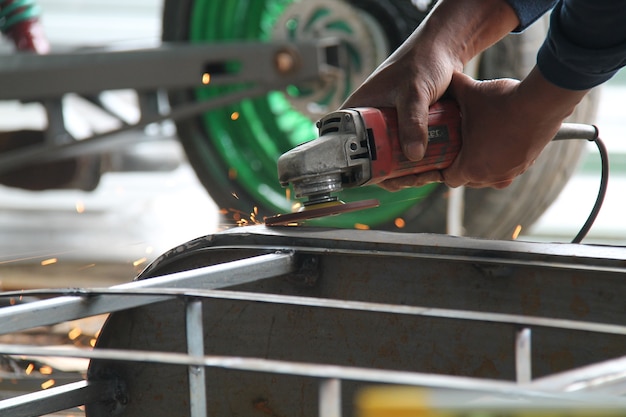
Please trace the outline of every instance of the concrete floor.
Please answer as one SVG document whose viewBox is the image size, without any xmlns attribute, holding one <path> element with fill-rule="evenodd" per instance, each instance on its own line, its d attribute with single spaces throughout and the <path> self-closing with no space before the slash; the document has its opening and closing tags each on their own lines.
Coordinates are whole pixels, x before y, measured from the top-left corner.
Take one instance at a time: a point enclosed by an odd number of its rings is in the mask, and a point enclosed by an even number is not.
<svg viewBox="0 0 626 417">
<path fill-rule="evenodd" d="M 182 156 L 180 166 L 170 172 L 116 173 L 106 174 L 96 192 L 64 191 L 28 192 L 0 186 L 0 288 L 97 285 L 107 285 L 132 279 L 136 272 L 165 250 L 192 238 L 214 232 L 225 225 L 220 225 L 216 206 L 208 196 Z M 77 42 L 76 33 L 81 33 L 80 42 L 92 44 L 118 42 L 125 39 L 144 40 L 157 39 L 160 29 L 160 0 L 136 0 L 130 5 L 121 1 L 40 0 L 46 13 L 44 22 L 54 44 L 65 45 Z M 594 201 L 600 173 L 582 170 L 575 175 L 559 198 L 533 228 L 523 231 L 521 239 L 532 240 L 569 241 L 583 223 Z M 626 166 L 613 166 L 607 201 L 586 242 L 626 244 L 626 224 L 623 220 L 624 197 L 622 191 L 626 181 Z M 600 107 L 598 124 L 612 154 L 619 156 L 626 153 L 626 127 L 622 99 L 626 93 L 626 84 L 618 80 L 605 88 Z M 14 129 L 22 127 L 40 127 L 45 123 L 40 110 L 33 105 L 24 105 L 14 102 L 0 102 L 0 129 Z M 164 145 L 182 154 L 174 137 Z M 590 146 L 589 159 L 597 158 L 596 150 Z"/>
</svg>

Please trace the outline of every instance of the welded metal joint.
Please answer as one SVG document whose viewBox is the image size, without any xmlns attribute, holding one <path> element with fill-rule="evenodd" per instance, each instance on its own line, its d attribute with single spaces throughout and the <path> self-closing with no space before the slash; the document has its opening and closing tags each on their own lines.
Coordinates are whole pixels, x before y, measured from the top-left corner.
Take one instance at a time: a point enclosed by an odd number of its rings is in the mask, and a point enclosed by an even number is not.
<svg viewBox="0 0 626 417">
<path fill-rule="evenodd" d="M 305 254 L 298 254 L 295 259 L 296 263 L 296 271 L 289 275 L 289 281 L 306 287 L 312 287 L 316 285 L 320 275 L 320 269 L 321 259 L 319 255 Z"/>
<path fill-rule="evenodd" d="M 128 392 L 127 385 L 124 380 L 116 376 L 110 375 L 105 379 L 99 380 L 100 382 L 104 382 L 107 386 L 105 398 L 100 400 L 101 408 L 107 410 L 108 415 L 115 416 L 123 413 L 130 400 Z"/>
</svg>

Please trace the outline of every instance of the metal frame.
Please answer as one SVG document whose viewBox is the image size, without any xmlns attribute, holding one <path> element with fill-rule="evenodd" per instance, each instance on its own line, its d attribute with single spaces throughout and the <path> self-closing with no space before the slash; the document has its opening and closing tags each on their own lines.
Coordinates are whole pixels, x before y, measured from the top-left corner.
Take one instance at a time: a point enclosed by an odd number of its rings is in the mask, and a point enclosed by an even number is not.
<svg viewBox="0 0 626 417">
<path fill-rule="evenodd" d="M 74 357 L 130 363 L 144 362 L 186 366 L 189 380 L 190 412 L 192 417 L 207 416 L 207 396 L 204 372 L 211 368 L 313 377 L 319 380 L 319 416 L 341 416 L 342 380 L 419 386 L 447 392 L 451 390 L 474 395 L 488 394 L 501 399 L 528 399 L 534 407 L 591 408 L 605 411 L 626 408 L 626 399 L 620 397 L 626 384 L 626 356 L 535 379 L 531 375 L 533 329 L 577 330 L 590 334 L 626 335 L 626 323 L 608 323 L 486 311 L 473 311 L 400 304 L 223 289 L 237 285 L 254 284 L 274 277 L 291 276 L 309 285 L 324 277 L 319 265 L 327 256 L 357 255 L 377 258 L 381 262 L 389 264 L 408 259 L 418 262 L 435 260 L 510 268 L 526 267 L 533 271 L 547 274 L 566 269 L 591 288 L 599 273 L 621 278 L 626 270 L 626 248 L 485 241 L 444 236 L 395 234 L 378 232 L 332 231 L 309 229 L 271 229 L 247 227 L 192 241 L 163 255 L 141 275 L 149 278 L 151 272 L 180 261 L 181 257 L 205 259 L 215 264 L 107 288 L 25 291 L 1 294 L 5 296 L 56 294 L 60 297 L 0 309 L 0 335 L 25 329 L 103 313 L 151 305 L 170 299 L 185 300 L 187 353 L 96 348 L 92 350 L 0 344 L 0 353 L 12 355 Z M 247 357 L 206 355 L 203 340 L 203 300 L 235 300 L 256 303 L 303 306 L 340 312 L 389 313 L 401 317 L 444 318 L 464 322 L 503 323 L 515 334 L 512 348 L 515 353 L 515 381 L 301 362 Z M 13 416 L 43 415 L 80 404 L 108 400 L 122 408 L 127 400 L 122 381 L 92 381 L 88 380 L 18 397 L 0 402 L 0 414 L 9 413 Z M 220 263 L 221 251 L 242 251 L 243 259 Z"/>
<path fill-rule="evenodd" d="M 0 174 L 34 161 L 46 161 L 99 151 L 117 141 L 114 135 L 168 119 L 183 119 L 247 98 L 259 96 L 273 90 L 281 90 L 289 85 L 321 79 L 338 71 L 340 52 L 338 41 L 330 39 L 292 43 L 233 42 L 217 44 L 166 43 L 156 47 L 124 50 L 89 49 L 68 53 L 58 53 L 47 55 L 17 54 L 0 56 L 0 78 L 4 84 L 0 94 L 0 100 L 41 101 L 48 111 L 47 145 L 17 150 L 0 154 Z M 141 117 L 137 124 L 122 123 L 120 128 L 79 141 L 74 140 L 64 127 L 61 102 L 62 96 L 69 93 L 81 94 L 98 106 L 97 93 L 107 90 L 133 89 L 138 91 Z M 248 86 L 210 100 L 189 102 L 172 107 L 159 105 L 159 93 L 168 90 L 199 88 L 233 84 Z"/>
</svg>

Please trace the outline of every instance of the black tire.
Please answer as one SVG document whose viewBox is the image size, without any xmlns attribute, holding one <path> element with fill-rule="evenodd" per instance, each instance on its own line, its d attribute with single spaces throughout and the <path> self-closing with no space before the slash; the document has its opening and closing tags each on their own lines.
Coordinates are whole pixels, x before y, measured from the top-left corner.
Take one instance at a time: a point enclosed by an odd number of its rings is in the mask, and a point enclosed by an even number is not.
<svg viewBox="0 0 626 417">
<path fill-rule="evenodd" d="M 483 189 L 479 190 L 469 189 L 465 191 L 464 235 L 493 238 L 509 238 L 518 224 L 528 228 L 556 198 L 569 179 L 577 165 L 585 143 L 575 142 L 561 142 L 550 145 L 529 171 L 504 190 Z M 178 133 L 189 160 L 199 179 L 219 207 L 228 208 L 245 212 L 256 206 L 262 214 L 274 214 L 275 210 L 262 206 L 246 189 L 245 185 L 229 176 L 229 167 L 211 144 L 211 140 L 200 118 L 178 122 Z M 483 54 L 480 60 L 478 78 L 512 77 L 521 79 L 534 65 L 536 52 L 546 32 L 547 25 L 544 21 L 535 25 L 520 35 L 511 35 Z M 417 10 L 409 0 L 350 0 L 350 6 L 374 18 L 384 32 L 390 51 L 398 46 L 413 30 L 425 15 L 425 11 Z M 403 212 L 404 231 L 446 233 L 447 187 L 439 186 L 426 197 Z M 195 0 L 166 0 L 163 15 L 163 40 L 168 41 L 189 40 L 190 22 Z M 598 103 L 592 95 L 581 104 L 571 120 L 581 122 L 591 122 Z M 170 99 L 174 102 L 193 100 L 193 92 L 189 91 L 170 92 Z M 379 229 L 398 230 L 392 217 L 374 226 Z"/>
</svg>

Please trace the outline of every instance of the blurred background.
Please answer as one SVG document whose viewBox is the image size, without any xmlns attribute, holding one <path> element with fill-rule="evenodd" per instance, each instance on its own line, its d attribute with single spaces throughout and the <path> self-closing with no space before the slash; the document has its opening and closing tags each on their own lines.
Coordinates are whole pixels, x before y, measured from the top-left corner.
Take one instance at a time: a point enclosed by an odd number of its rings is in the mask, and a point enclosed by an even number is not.
<svg viewBox="0 0 626 417">
<path fill-rule="evenodd" d="M 148 168 L 141 171 L 105 173 L 96 191 L 52 191 L 32 192 L 0 186 L 0 289 L 92 285 L 107 285 L 131 280 L 138 271 L 163 252 L 185 241 L 235 225 L 219 215 L 220 208 L 212 201 L 188 164 L 171 125 L 165 124 L 150 132 L 134 132 L 149 138 L 124 150 L 122 157 Z M 67 48 L 88 45 L 113 45 L 137 41 L 157 43 L 160 37 L 162 4 L 160 0 L 37 0 L 43 9 L 43 24 L 54 48 Z M 626 183 L 626 124 L 620 98 L 626 97 L 626 76 L 621 74 L 602 88 L 597 124 L 611 154 L 611 173 L 607 197 L 599 216 L 585 243 L 620 245 L 626 244 L 626 222 L 623 217 Z M 599 158 L 595 146 L 589 144 L 587 152 L 576 172 L 556 201 L 530 229 L 522 230 L 519 240 L 565 242 L 571 240 L 585 221 L 595 200 L 600 179 Z M 0 131 L 28 128 L 41 129 L 45 124 L 45 116 L 39 105 L 0 101 Z M 115 97 L 121 109 L 126 105 L 125 96 Z M 82 116 L 74 120 L 76 130 L 81 130 Z M 5 40 L 0 45 L 0 52 L 9 50 Z"/>
</svg>

